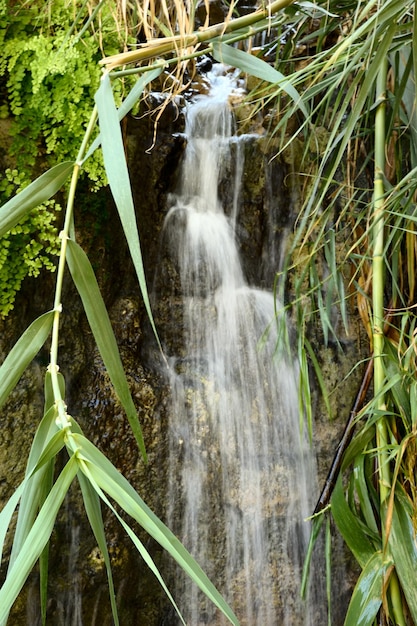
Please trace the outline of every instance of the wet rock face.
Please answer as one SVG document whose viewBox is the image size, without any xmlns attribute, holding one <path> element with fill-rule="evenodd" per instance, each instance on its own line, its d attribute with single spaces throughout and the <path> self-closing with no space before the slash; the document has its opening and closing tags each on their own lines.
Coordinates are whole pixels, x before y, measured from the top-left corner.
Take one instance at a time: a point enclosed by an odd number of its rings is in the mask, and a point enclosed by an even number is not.
<svg viewBox="0 0 417 626">
<path fill-rule="evenodd" d="M 170 409 L 168 387 L 163 363 L 143 306 L 139 288 L 116 212 L 109 197 L 102 193 L 94 218 L 86 206 L 76 218 L 78 241 L 86 251 L 96 272 L 117 338 L 123 362 L 142 426 L 149 459 L 148 464 L 144 464 L 96 348 L 78 297 L 69 278 L 65 286 L 59 364 L 66 379 L 68 409 L 85 433 L 132 483 L 149 506 L 163 519 L 166 513 L 165 491 L 169 472 L 167 449 L 167 416 Z M 128 120 L 126 145 L 147 281 L 154 304 L 155 321 L 162 343 L 180 354 L 183 335 L 178 269 L 164 252 L 163 222 L 169 206 L 169 196 L 176 188 L 179 164 L 184 150 L 184 124 L 180 109 L 167 108 L 154 135 L 154 121 L 148 117 Z M 253 134 L 242 143 L 245 160 L 238 222 L 237 239 L 247 281 L 252 285 L 270 287 L 283 253 L 281 236 L 291 230 L 296 210 L 289 165 L 272 158 L 274 151 L 264 139 Z M 79 624 L 107 626 L 111 624 L 105 568 L 86 520 L 78 487 L 74 485 L 61 512 L 52 538 L 48 612 L 51 625 Z M 107 536 L 114 569 L 116 591 L 122 626 L 173 626 L 176 622 L 160 587 L 111 513 L 103 509 Z M 0 412 L 0 509 L 21 480 L 33 435 L 43 413 L 43 379 L 49 356 L 47 345 L 27 371 L 7 404 Z M 29 323 L 52 306 L 54 277 L 49 275 L 26 285 L 19 295 L 14 315 L 0 323 L 0 353 L 2 359 Z M 15 607 L 11 623 L 20 626 L 38 623 L 37 577 L 35 573 Z M 140 537 L 163 572 L 167 562 L 160 548 L 140 530 Z M 348 390 L 343 396 L 346 403 L 339 420 L 332 425 L 332 440 L 336 441 L 351 403 Z M 327 447 L 320 457 L 322 475 L 327 471 L 326 459 L 333 451 Z M 323 441 L 328 442 L 327 421 L 319 419 L 318 432 L 323 434 Z M 222 192 L 230 213 L 232 200 L 225 180 Z M 346 350 L 352 352 L 350 343 Z"/>
</svg>

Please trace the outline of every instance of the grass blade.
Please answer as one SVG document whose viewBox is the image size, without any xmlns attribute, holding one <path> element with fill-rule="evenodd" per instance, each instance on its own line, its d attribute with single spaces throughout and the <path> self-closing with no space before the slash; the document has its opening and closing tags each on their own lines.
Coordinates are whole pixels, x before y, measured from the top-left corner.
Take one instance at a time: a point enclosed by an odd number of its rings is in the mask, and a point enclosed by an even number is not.
<svg viewBox="0 0 417 626">
<path fill-rule="evenodd" d="M 334 489 L 331 500 L 331 509 L 333 517 L 342 536 L 351 551 L 363 569 L 375 552 L 375 550 L 365 534 L 369 531 L 367 528 L 352 511 L 345 500 L 341 477 L 339 476 Z"/>
<path fill-rule="evenodd" d="M 1 564 L 5 537 L 7 533 L 10 523 L 11 519 L 18 504 L 21 496 L 26 485 L 25 479 L 14 492 L 0 513 L 0 566 Z"/>
<path fill-rule="evenodd" d="M 107 574 L 110 600 L 114 625 L 119 626 L 119 621 L 116 602 L 116 598 L 111 567 L 110 557 L 108 552 L 100 504 L 99 498 L 96 491 L 83 473 L 80 470 L 77 475 L 80 484 L 85 508 L 89 521 L 92 530 L 105 563 Z"/>
<path fill-rule="evenodd" d="M 105 168 L 109 183 L 119 214 L 136 272 L 148 316 L 155 336 L 160 346 L 152 314 L 145 277 L 141 250 L 131 189 L 118 113 L 115 104 L 108 73 L 102 79 L 100 87 L 95 97 L 99 115 L 99 122 L 102 140 L 102 146 Z"/>
<path fill-rule="evenodd" d="M 106 493 L 127 513 L 134 519 L 174 558 L 184 571 L 200 588 L 213 603 L 219 608 L 232 624 L 238 625 L 238 620 L 228 605 L 200 567 L 177 538 L 161 521 L 144 502 L 129 483 L 97 448 L 82 435 L 74 434 L 73 438 L 79 447 L 78 453 L 88 466 L 88 472 L 94 482 Z"/>
<path fill-rule="evenodd" d="M 131 528 L 121 517 L 95 481 L 87 465 L 82 465 L 83 471 L 85 472 L 84 481 L 89 484 L 89 488 L 94 490 L 95 495 L 100 497 L 115 515 L 132 541 L 145 562 L 155 576 L 174 607 L 182 623 L 185 624 L 181 614 L 159 571 L 149 553 Z"/>
<path fill-rule="evenodd" d="M 138 101 L 143 91 L 144 87 L 160 75 L 164 68 L 160 67 L 153 70 L 148 71 L 139 78 L 127 96 L 123 101 L 120 107 L 117 109 L 119 122 L 128 114 Z M 99 134 L 92 144 L 83 160 L 83 164 L 88 159 L 101 144 L 102 140 L 101 134 Z"/>
<path fill-rule="evenodd" d="M 40 556 L 52 533 L 57 513 L 78 470 L 78 462 L 74 455 L 68 462 L 60 474 L 33 525 L 21 549 L 0 590 L 0 624 L 6 620 L 10 610 L 34 565 Z"/>
<path fill-rule="evenodd" d="M 294 102 L 300 109 L 307 119 L 309 116 L 309 112 L 301 96 L 288 79 L 280 72 L 261 59 L 253 55 L 228 45 L 221 42 L 214 42 L 212 45 L 212 53 L 214 58 L 219 62 L 227 64 L 260 79 L 277 85 L 285 92 L 289 95 Z"/>
<path fill-rule="evenodd" d="M 376 552 L 367 563 L 360 576 L 351 598 L 346 617 L 344 626 L 372 626 L 376 616 L 382 603 L 384 583 L 388 570 L 392 563 L 384 560 L 382 552 Z"/>
<path fill-rule="evenodd" d="M 43 487 L 54 460 L 59 451 L 64 447 L 64 432 L 61 430 L 55 433 L 47 444 L 36 465 L 26 476 L 26 484 L 20 503 L 18 520 L 15 534 L 10 562 L 12 565 L 29 533 L 42 501 L 46 495 Z"/>
<path fill-rule="evenodd" d="M 37 318 L 24 332 L 7 356 L 0 368 L 0 408 L 4 403 L 14 388 L 25 370 L 44 344 L 52 327 L 54 312 L 50 311 Z"/>
<path fill-rule="evenodd" d="M 144 460 L 146 460 L 146 452 L 142 433 L 137 413 L 129 388 L 121 360 L 117 344 L 111 325 L 107 310 L 101 295 L 93 270 L 86 254 L 75 242 L 69 239 L 67 250 L 67 261 L 73 280 L 82 300 L 86 314 L 100 353 L 117 395 L 124 409 Z"/>
<path fill-rule="evenodd" d="M 417 605 L 416 582 L 417 560 L 416 533 L 413 523 L 413 511 L 407 500 L 405 495 L 400 494 L 398 498 L 394 501 L 394 507 L 391 530 L 388 541 L 394 561 L 397 574 L 414 622 L 417 624 Z"/>
<path fill-rule="evenodd" d="M 2 236 L 17 224 L 25 215 L 57 193 L 69 176 L 74 166 L 73 162 L 65 162 L 55 166 L 43 174 L 5 204 L 0 209 L 0 236 Z"/>
</svg>

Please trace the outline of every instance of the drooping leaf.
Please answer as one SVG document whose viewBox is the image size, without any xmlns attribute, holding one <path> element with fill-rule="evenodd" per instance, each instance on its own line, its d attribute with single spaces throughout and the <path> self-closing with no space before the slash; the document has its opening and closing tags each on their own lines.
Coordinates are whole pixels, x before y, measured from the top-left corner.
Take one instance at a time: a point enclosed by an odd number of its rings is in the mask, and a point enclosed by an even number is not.
<svg viewBox="0 0 417 626">
<path fill-rule="evenodd" d="M 103 300 L 92 268 L 87 256 L 78 244 L 69 239 L 67 243 L 67 260 L 71 275 L 82 300 L 85 312 L 103 361 L 118 397 L 126 413 L 128 420 L 138 444 L 144 460 L 146 460 L 146 452 L 137 412 L 129 388 L 121 360 L 117 344 L 111 325 L 107 310 Z"/>
<path fill-rule="evenodd" d="M 129 515 L 134 519 L 174 558 L 184 571 L 200 588 L 213 603 L 219 608 L 232 624 L 238 625 L 238 620 L 228 605 L 200 567 L 177 538 L 150 509 L 140 497 L 130 484 L 100 451 L 82 435 L 74 434 L 73 438 L 78 446 L 78 452 L 81 460 L 87 464 L 88 472 L 86 472 L 98 486 L 107 494 Z"/>
<path fill-rule="evenodd" d="M 39 509 L 46 497 L 45 487 L 52 470 L 54 460 L 59 451 L 64 447 L 64 432 L 61 429 L 52 436 L 42 452 L 36 465 L 27 472 L 25 479 L 25 488 L 21 497 L 18 519 L 13 544 L 9 567 L 12 566 L 29 534 Z"/>
<path fill-rule="evenodd" d="M 331 509 L 333 517 L 342 536 L 351 551 L 363 569 L 375 552 L 375 549 L 367 537 L 368 529 L 351 510 L 345 498 L 344 493 L 341 476 L 339 476 L 332 494 L 331 503 Z"/>
<path fill-rule="evenodd" d="M 108 73 L 102 78 L 100 87 L 95 97 L 99 115 L 99 122 L 102 141 L 103 158 L 110 187 L 121 221 L 139 283 L 147 313 L 156 338 L 160 345 L 151 309 L 144 270 L 141 250 L 134 205 L 118 113 L 115 104 Z"/>
<path fill-rule="evenodd" d="M 382 552 L 376 552 L 370 559 L 365 566 L 359 578 L 352 595 L 345 620 L 344 626 L 373 626 L 375 618 L 382 604 L 384 581 L 389 568 L 392 564 L 391 560 L 384 558 Z"/>
<path fill-rule="evenodd" d="M 34 565 L 39 558 L 52 533 L 58 511 L 78 470 L 77 458 L 73 456 L 68 462 L 57 479 L 48 497 L 38 515 L 29 533 L 0 590 L 0 624 L 5 621 L 12 606 L 20 592 L 28 576 Z"/>
<path fill-rule="evenodd" d="M 113 619 L 115 626 L 119 626 L 119 621 L 111 565 L 105 534 L 104 527 L 99 498 L 91 483 L 80 470 L 77 475 L 80 485 L 84 504 L 90 525 L 104 560 L 107 574 L 109 593 Z"/>
<path fill-rule="evenodd" d="M 374 509 L 372 504 L 371 493 L 368 482 L 367 483 L 365 472 L 365 455 L 359 455 L 355 461 L 353 471 L 355 489 L 358 495 L 359 505 L 363 516 L 369 528 L 376 534 L 379 532 L 375 518 Z"/>
<path fill-rule="evenodd" d="M 324 515 L 320 515 L 312 520 L 309 542 L 306 555 L 304 559 L 301 588 L 300 594 L 304 599 L 308 586 L 309 572 L 314 549 L 317 540 L 324 520 Z"/>
<path fill-rule="evenodd" d="M 13 390 L 26 368 L 34 358 L 44 344 L 52 327 L 54 312 L 50 311 L 37 318 L 25 331 L 21 336 L 7 356 L 0 368 L 0 407 L 4 404 L 12 390 Z"/>
<path fill-rule="evenodd" d="M 1 564 L 5 537 L 10 525 L 11 519 L 18 504 L 21 496 L 25 487 L 26 483 L 24 480 L 15 490 L 5 506 L 0 513 L 0 566 Z"/>
<path fill-rule="evenodd" d="M 315 3 L 304 0 L 296 1 L 296 8 L 301 10 L 312 17 L 316 17 L 320 14 L 326 15 L 330 17 L 339 17 L 337 14 L 331 13 L 324 8 L 319 5 Z"/>
<path fill-rule="evenodd" d="M 125 99 L 117 110 L 119 122 L 128 114 L 138 101 L 142 93 L 145 86 L 151 82 L 161 74 L 164 68 L 160 67 L 148 71 L 139 78 Z M 83 164 L 88 159 L 101 144 L 102 140 L 101 134 L 99 134 L 92 144 L 83 160 Z"/>
<path fill-rule="evenodd" d="M 95 495 L 100 497 L 113 513 L 119 521 L 142 557 L 144 561 L 155 576 L 169 599 L 174 607 L 182 623 L 186 625 L 179 610 L 160 573 L 151 556 L 143 544 L 127 523 L 123 520 L 94 479 L 86 465 L 82 466 L 85 473 L 84 482 L 88 484 L 90 489 L 94 491 Z"/>
<path fill-rule="evenodd" d="M 288 79 L 280 72 L 261 59 L 253 55 L 218 41 L 212 43 L 212 53 L 214 58 L 219 62 L 224 63 L 237 68 L 244 72 L 261 79 L 274 84 L 279 85 L 280 89 L 287 93 L 302 112 L 307 119 L 309 116 L 309 112 L 305 103 L 302 97 Z"/>
<path fill-rule="evenodd" d="M 16 527 L 11 562 L 20 548 L 21 542 L 27 535 L 37 512 L 39 497 L 38 490 L 40 477 L 43 469 L 54 457 L 58 449 L 63 447 L 63 434 L 61 433 L 61 443 L 54 440 L 48 448 L 53 432 L 49 438 L 46 434 L 51 431 L 51 421 L 54 425 L 56 412 L 52 406 L 40 423 L 35 435 L 28 461 L 24 480 L 16 490 L 0 514 L 0 555 L 3 549 L 4 538 L 10 523 L 11 516 L 18 502 L 23 496 L 19 509 L 19 515 Z M 48 456 L 45 463 L 43 461 L 34 477 L 35 470 L 46 453 Z M 55 425 L 55 433 L 57 429 Z"/>
<path fill-rule="evenodd" d="M 0 236 L 2 236 L 17 224 L 27 213 L 52 197 L 59 191 L 67 179 L 73 169 L 74 163 L 70 162 L 64 162 L 55 166 L 43 174 L 5 204 L 0 209 Z"/>
<path fill-rule="evenodd" d="M 417 604 L 416 583 L 417 561 L 417 537 L 415 528 L 412 519 L 412 508 L 405 495 L 400 493 L 398 489 L 394 503 L 394 507 L 390 532 L 388 542 L 393 558 L 398 577 L 414 622 L 417 623 Z"/>
</svg>

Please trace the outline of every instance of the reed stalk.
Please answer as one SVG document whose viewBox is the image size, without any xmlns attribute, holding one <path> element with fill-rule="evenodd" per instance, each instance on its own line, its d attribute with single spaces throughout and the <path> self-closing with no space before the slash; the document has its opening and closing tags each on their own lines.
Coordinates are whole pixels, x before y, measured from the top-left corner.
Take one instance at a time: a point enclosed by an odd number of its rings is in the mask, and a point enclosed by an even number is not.
<svg viewBox="0 0 417 626">
<path fill-rule="evenodd" d="M 385 59 L 379 70 L 376 87 L 375 144 L 374 194 L 373 205 L 373 222 L 372 226 L 373 242 L 372 270 L 373 276 L 372 296 L 373 312 L 373 342 L 374 364 L 374 394 L 377 399 L 377 409 L 381 415 L 377 422 L 376 430 L 378 453 L 378 461 L 380 488 L 380 500 L 383 505 L 389 494 L 391 481 L 387 456 L 387 427 L 385 415 L 386 411 L 385 400 L 382 390 L 384 385 L 385 377 L 383 364 L 384 348 L 384 220 L 384 178 L 385 156 L 385 123 L 387 60 Z"/>
<path fill-rule="evenodd" d="M 66 409 L 66 405 L 61 394 L 58 378 L 59 367 L 58 362 L 59 333 L 60 319 L 62 311 L 62 305 L 61 301 L 64 275 L 65 271 L 67 243 L 70 231 L 73 226 L 73 215 L 75 195 L 79 176 L 81 170 L 83 158 L 97 120 L 97 107 L 94 107 L 84 137 L 83 141 L 74 164 L 68 197 L 63 228 L 60 234 L 61 246 L 57 272 L 54 301 L 54 317 L 51 338 L 50 361 L 48 368 L 51 375 L 51 380 L 56 404 L 58 412 L 58 419 L 60 427 L 65 429 L 69 429 L 71 425 Z"/>
<path fill-rule="evenodd" d="M 230 21 L 226 21 L 194 32 L 183 36 L 183 34 L 159 39 L 150 40 L 139 49 L 107 57 L 101 60 L 99 64 L 107 66 L 108 71 L 124 65 L 132 63 L 138 63 L 162 56 L 174 51 L 178 52 L 179 49 L 185 50 L 190 47 L 194 47 L 202 43 L 205 43 L 223 35 L 228 33 L 247 28 L 260 21 L 270 17 L 279 11 L 293 4 L 296 0 L 276 0 L 263 8 L 261 8 L 249 14 Z"/>
<path fill-rule="evenodd" d="M 374 394 L 376 401 L 376 408 L 379 413 L 379 417 L 376 423 L 376 436 L 379 483 L 382 544 L 384 553 L 388 558 L 388 532 L 386 515 L 388 499 L 391 491 L 391 475 L 389 462 L 387 412 L 385 396 L 383 390 L 386 378 L 384 368 L 384 267 L 385 263 L 384 254 L 384 233 L 385 219 L 384 176 L 386 153 L 386 88 L 388 63 L 386 57 L 379 69 L 376 85 L 375 146 L 374 192 L 373 205 L 373 221 L 372 225 L 373 241 L 372 273 L 373 277 L 372 290 L 373 318 Z M 394 570 L 390 576 L 389 587 L 389 595 L 396 624 L 400 626 L 406 626 L 402 606 L 401 591 L 396 573 Z"/>
</svg>

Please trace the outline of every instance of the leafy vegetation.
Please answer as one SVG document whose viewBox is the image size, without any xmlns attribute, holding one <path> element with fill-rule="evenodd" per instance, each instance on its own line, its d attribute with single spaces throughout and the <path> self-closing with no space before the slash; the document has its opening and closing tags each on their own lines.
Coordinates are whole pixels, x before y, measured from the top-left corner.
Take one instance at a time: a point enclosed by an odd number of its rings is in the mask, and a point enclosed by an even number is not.
<svg viewBox="0 0 417 626">
<path fill-rule="evenodd" d="M 270 131 L 283 150 L 290 145 L 296 146 L 305 180 L 303 200 L 285 270 L 277 279 L 277 291 L 291 280 L 295 294 L 291 306 L 298 324 L 298 348 L 306 409 L 311 415 L 308 364 L 312 361 L 320 378 L 319 366 L 307 334 L 313 315 L 320 321 L 324 340 L 339 342 L 340 322 L 348 332 L 348 310 L 356 307 L 369 337 L 369 355 L 374 369 L 373 398 L 353 412 L 343 453 L 327 495 L 316 510 L 314 536 L 325 517 L 332 517 L 362 570 L 346 616 L 345 626 L 395 623 L 403 626 L 417 622 L 414 573 L 417 565 L 416 538 L 416 428 L 417 392 L 415 337 L 416 249 L 415 243 L 417 146 L 415 113 L 417 41 L 415 29 L 415 2 L 402 0 L 301 2 L 278 0 L 245 16 L 236 16 L 233 3 L 224 23 L 211 25 L 209 14 L 196 21 L 196 5 L 160 3 L 158 8 L 120 2 L 115 17 L 105 3 L 84 2 L 78 15 L 70 13 L 67 2 L 58 3 L 62 19 L 52 30 L 45 11 L 40 13 L 36 34 L 26 49 L 21 40 L 34 26 L 16 12 L 7 35 L 17 43 L 0 67 L 8 77 L 9 107 L 17 119 L 16 160 L 19 155 L 19 136 L 31 126 L 23 116 L 51 110 L 48 98 L 58 97 L 57 115 L 74 127 L 71 145 L 82 145 L 76 155 L 56 127 L 35 126 L 37 146 L 31 162 L 41 168 L 52 151 L 59 164 L 39 179 L 0 209 L 0 233 L 7 234 L 60 190 L 72 171 L 60 249 L 54 309 L 34 322 L 9 355 L 0 370 L 0 398 L 4 401 L 35 354 L 52 334 L 50 361 L 45 383 L 45 414 L 36 433 L 24 481 L 0 515 L 0 537 L 2 544 L 14 509 L 20 500 L 19 518 L 8 577 L 0 593 L 0 621 L 4 621 L 31 568 L 48 542 L 58 509 L 73 478 L 79 475 L 86 511 L 107 566 L 114 619 L 117 624 L 117 611 L 99 504 L 110 496 L 162 544 L 234 623 L 238 621 L 191 558 L 103 456 L 87 441 L 67 411 L 63 378 L 57 370 L 62 281 L 66 262 L 82 299 L 95 338 L 113 384 L 121 400 L 143 454 L 145 448 L 111 328 L 89 261 L 74 239 L 71 225 L 78 176 L 84 171 L 97 181 L 98 147 L 102 144 L 106 172 L 118 209 L 150 316 L 133 208 L 124 159 L 119 121 L 137 102 L 147 84 L 171 68 L 165 79 L 167 94 L 186 88 L 195 56 L 207 53 L 263 80 L 248 97 L 254 112 L 273 112 Z M 80 82 L 74 90 L 75 114 L 59 80 L 70 81 L 69 72 L 80 72 Z M 55 483 L 52 479 L 54 457 L 65 446 L 69 461 Z M 36 66 L 35 50 L 46 31 L 50 38 L 48 59 Z M 129 23 L 141 24 L 134 36 L 142 45 L 119 53 L 130 37 Z M 132 529 L 121 521 L 140 553 L 160 577 Z M 133 81 L 131 91 L 122 99 L 126 77 Z M 256 46 L 259 32 L 270 33 L 262 46 Z M 105 69 L 99 88 L 97 62 Z M 93 140 L 98 115 L 101 135 Z M 4 20 L 9 12 L 0 4 L 0 18 Z M 72 48 L 64 62 L 58 52 Z M 112 27 L 107 31 L 106 14 L 112 18 Z M 107 56 L 99 61 L 102 42 Z M 91 113 L 92 92 L 97 104 Z M 101 10 L 103 20 L 93 27 Z M 86 71 L 96 78 L 88 83 Z M 46 603 L 42 590 L 44 621 Z"/>
<path fill-rule="evenodd" d="M 293 241 L 292 262 L 297 265 L 296 254 L 303 258 L 302 265 L 294 282 L 296 297 L 294 304 L 301 330 L 309 326 L 303 302 L 307 283 L 315 315 L 320 319 L 324 338 L 338 341 L 338 326 L 334 324 L 336 304 L 348 331 L 347 312 L 354 298 L 369 337 L 374 376 L 372 400 L 352 414 L 341 467 L 330 499 L 320 503 L 318 525 L 323 515 L 331 515 L 362 569 L 345 621 L 345 625 L 394 623 L 403 625 L 417 622 L 414 585 L 411 579 L 416 566 L 415 537 L 415 433 L 414 403 L 415 367 L 414 337 L 415 329 L 415 183 L 411 183 L 415 170 L 415 129 L 414 122 L 416 41 L 413 2 L 379 2 L 327 3 L 329 15 L 323 16 L 311 32 L 306 25 L 298 30 L 295 46 L 313 48 L 313 53 L 302 63 L 290 56 L 279 61 L 292 69 L 287 79 L 303 93 L 303 102 L 310 112 L 306 121 L 300 124 L 299 133 L 314 133 L 324 127 L 328 132 L 328 144 L 312 161 L 309 143 L 305 143 L 304 162 L 311 163 L 304 193 L 304 202 Z M 281 104 L 281 118 L 273 132 L 282 134 L 283 146 L 288 140 L 287 124 L 296 111 L 276 92 Z M 299 333 L 301 362 L 306 366 L 304 336 Z"/>
<path fill-rule="evenodd" d="M 64 0 L 54 2 L 6 3 L 0 8 L 0 89 L 3 96 L 0 106 L 0 118 L 7 120 L 7 151 L 1 164 L 5 176 L 0 183 L 0 204 L 5 202 L 15 192 L 26 186 L 42 170 L 64 160 L 74 160 L 82 141 L 91 112 L 91 103 L 99 85 L 101 72 L 98 63 L 103 55 L 118 51 L 129 41 L 133 43 L 134 39 L 117 28 L 116 16 L 107 2 L 85 11 L 75 12 L 75 5 Z M 58 230 L 56 210 L 59 206 L 55 201 L 49 201 L 41 207 L 36 207 L 19 226 L 2 239 L 0 246 L 0 316 L 6 316 L 14 306 L 15 297 L 25 276 L 37 276 L 42 268 L 55 272 L 58 249 Z M 83 174 L 93 191 L 107 183 L 100 151 L 96 151 L 84 165 Z M 116 90 L 116 97 L 120 98 L 125 86 L 119 81 Z"/>
</svg>

